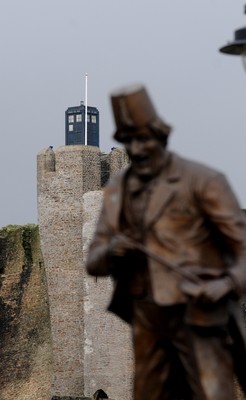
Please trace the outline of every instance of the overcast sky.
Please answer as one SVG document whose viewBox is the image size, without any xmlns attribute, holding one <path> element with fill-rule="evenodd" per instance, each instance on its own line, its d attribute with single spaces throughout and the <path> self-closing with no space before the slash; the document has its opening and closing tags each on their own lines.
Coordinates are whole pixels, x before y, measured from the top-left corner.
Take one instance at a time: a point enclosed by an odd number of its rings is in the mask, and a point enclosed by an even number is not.
<svg viewBox="0 0 246 400">
<path fill-rule="evenodd" d="M 0 52 L 1 56 L 0 91 L 0 107 L 1 135 L 0 158 L 1 205 L 0 225 L 37 223 L 36 190 L 36 156 L 39 151 L 51 145 L 55 148 L 65 144 L 64 126 L 65 122 L 64 112 L 70 106 L 77 105 L 84 99 L 85 85 L 85 74 L 88 73 L 88 105 L 98 107 L 100 114 L 100 141 L 102 150 L 108 152 L 115 143 L 110 139 L 114 128 L 109 101 L 109 92 L 123 85 L 137 82 L 144 83 L 147 87 L 159 114 L 175 127 L 169 144 L 172 149 L 186 157 L 192 158 L 213 166 L 226 173 L 240 201 L 242 207 L 246 207 L 246 77 L 240 58 L 219 54 L 218 48 L 232 40 L 234 30 L 246 26 L 246 17 L 243 13 L 245 0 L 94 0 L 0 0 Z"/>
</svg>

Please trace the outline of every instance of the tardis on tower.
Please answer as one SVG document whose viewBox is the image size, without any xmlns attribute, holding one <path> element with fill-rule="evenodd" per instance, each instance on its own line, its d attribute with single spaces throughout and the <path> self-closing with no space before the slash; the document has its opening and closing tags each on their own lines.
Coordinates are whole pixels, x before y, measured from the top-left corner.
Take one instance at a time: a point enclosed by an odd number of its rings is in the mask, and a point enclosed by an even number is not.
<svg viewBox="0 0 246 400">
<path fill-rule="evenodd" d="M 70 107 L 66 110 L 65 115 L 65 145 L 72 145 L 85 144 L 85 120 L 86 108 L 82 101 L 80 106 L 76 106 Z M 95 146 L 99 147 L 99 110 L 95 107 L 87 106 L 87 145 Z"/>
</svg>

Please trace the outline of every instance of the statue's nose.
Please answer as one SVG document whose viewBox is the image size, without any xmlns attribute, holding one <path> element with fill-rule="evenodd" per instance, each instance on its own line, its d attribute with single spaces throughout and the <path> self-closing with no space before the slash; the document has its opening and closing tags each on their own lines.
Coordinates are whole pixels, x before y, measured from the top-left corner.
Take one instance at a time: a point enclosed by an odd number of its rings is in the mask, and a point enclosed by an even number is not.
<svg viewBox="0 0 246 400">
<path fill-rule="evenodd" d="M 142 147 L 140 142 L 138 140 L 134 140 L 134 138 L 131 142 L 130 147 L 130 151 L 132 155 L 136 155 L 140 153 L 142 151 Z"/>
</svg>

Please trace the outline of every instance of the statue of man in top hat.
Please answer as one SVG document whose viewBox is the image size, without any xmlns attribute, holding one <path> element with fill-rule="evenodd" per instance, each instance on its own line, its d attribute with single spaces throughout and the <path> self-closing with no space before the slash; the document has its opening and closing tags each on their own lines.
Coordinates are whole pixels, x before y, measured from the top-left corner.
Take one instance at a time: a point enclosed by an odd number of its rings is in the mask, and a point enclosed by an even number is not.
<svg viewBox="0 0 246 400">
<path fill-rule="evenodd" d="M 113 93 L 111 98 L 116 127 L 114 138 L 124 145 L 131 162 L 130 166 L 113 178 L 106 188 L 103 207 L 94 238 L 91 244 L 87 264 L 87 273 L 97 276 L 111 275 L 115 282 L 115 289 L 109 309 L 132 325 L 135 362 L 134 400 L 233 400 L 233 376 L 235 371 L 241 384 L 245 386 L 243 374 L 245 361 L 245 343 L 242 336 L 242 318 L 237 301 L 246 290 L 246 222 L 237 200 L 223 174 L 209 167 L 183 158 L 167 150 L 167 145 L 171 127 L 158 116 L 147 92 L 143 86 L 134 85 Z"/>
</svg>

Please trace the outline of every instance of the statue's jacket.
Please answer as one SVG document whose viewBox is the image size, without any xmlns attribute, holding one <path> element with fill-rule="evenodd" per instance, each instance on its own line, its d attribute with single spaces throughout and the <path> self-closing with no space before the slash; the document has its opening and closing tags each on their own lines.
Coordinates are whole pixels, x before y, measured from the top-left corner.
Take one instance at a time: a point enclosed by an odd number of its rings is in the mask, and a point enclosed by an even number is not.
<svg viewBox="0 0 246 400">
<path fill-rule="evenodd" d="M 165 267 L 164 262 L 173 264 L 181 271 L 188 271 L 202 279 L 214 279 L 224 276 L 230 276 L 233 282 L 235 297 L 239 298 L 246 292 L 246 222 L 244 214 L 227 180 L 223 174 L 211 168 L 196 162 L 184 159 L 174 153 L 170 153 L 170 161 L 167 167 L 163 169 L 152 193 L 145 214 L 145 234 L 144 245 L 150 252 L 159 256 L 163 261 L 162 265 L 152 258 L 148 258 L 148 266 L 154 302 L 161 306 L 168 306 L 187 302 L 187 298 L 180 289 L 182 274 L 176 274 Z M 119 220 L 124 193 L 123 189 L 127 173 L 131 167 L 130 166 L 111 179 L 105 190 L 103 206 L 94 237 L 91 244 L 87 261 L 87 272 L 92 275 L 97 276 L 111 275 L 114 268 L 108 252 L 111 237 L 119 232 Z M 131 322 L 131 295 L 128 291 L 127 283 L 115 278 L 115 289 L 109 309 L 127 321 Z M 223 317 L 215 306 L 205 312 L 197 307 L 193 307 L 191 314 L 192 323 L 211 324 L 218 322 Z M 125 269 L 134 268 L 134 265 L 125 265 Z"/>
</svg>

